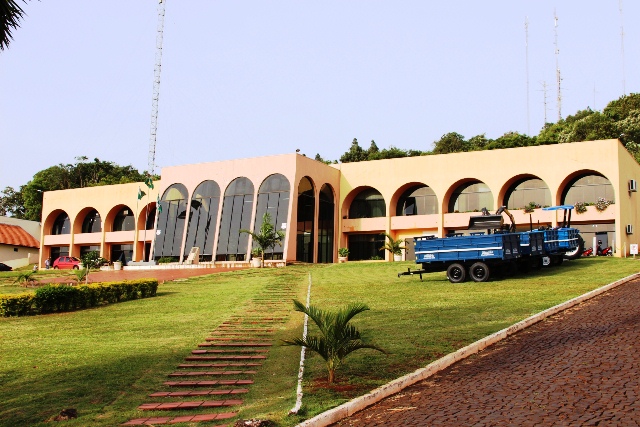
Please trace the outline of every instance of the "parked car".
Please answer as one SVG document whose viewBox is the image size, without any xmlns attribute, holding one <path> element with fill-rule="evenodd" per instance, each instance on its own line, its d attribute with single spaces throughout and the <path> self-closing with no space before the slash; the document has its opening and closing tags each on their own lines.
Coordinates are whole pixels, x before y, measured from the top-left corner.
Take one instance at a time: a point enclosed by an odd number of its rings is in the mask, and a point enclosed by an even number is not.
<svg viewBox="0 0 640 427">
<path fill-rule="evenodd" d="M 9 266 L 3 263 L 0 263 L 0 271 L 12 271 L 12 267 Z"/>
<path fill-rule="evenodd" d="M 58 258 L 53 262 L 53 269 L 79 269 L 79 265 L 81 261 L 77 258 L 68 256 L 62 256 Z"/>
</svg>

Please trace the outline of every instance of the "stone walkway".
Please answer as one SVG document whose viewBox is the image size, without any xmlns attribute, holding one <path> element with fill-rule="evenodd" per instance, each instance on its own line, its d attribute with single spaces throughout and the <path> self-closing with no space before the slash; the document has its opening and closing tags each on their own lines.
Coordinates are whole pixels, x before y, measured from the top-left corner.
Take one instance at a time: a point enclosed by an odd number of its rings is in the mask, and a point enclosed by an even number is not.
<svg viewBox="0 0 640 427">
<path fill-rule="evenodd" d="M 273 336 L 278 328 L 287 321 L 290 314 L 291 299 L 295 297 L 294 285 L 270 284 L 265 287 L 265 291 L 255 296 L 244 308 L 240 314 L 232 316 L 216 328 L 190 355 L 185 357 L 185 362 L 177 366 L 176 371 L 167 373 L 168 380 L 162 383 L 160 390 L 149 395 L 149 400 L 137 407 L 146 416 L 130 420 L 122 425 L 158 425 L 191 422 L 212 422 L 224 420 L 230 424 L 212 424 L 219 427 L 231 427 L 237 418 L 243 403 L 242 397 L 254 383 L 254 378 L 264 361 L 268 358 L 270 349 L 273 344 Z"/>
<path fill-rule="evenodd" d="M 596 426 L 640 426 L 640 279 L 620 286 L 597 297 L 539 323 L 475 355 L 444 370 L 438 374 L 341 421 L 336 426 Z"/>
</svg>

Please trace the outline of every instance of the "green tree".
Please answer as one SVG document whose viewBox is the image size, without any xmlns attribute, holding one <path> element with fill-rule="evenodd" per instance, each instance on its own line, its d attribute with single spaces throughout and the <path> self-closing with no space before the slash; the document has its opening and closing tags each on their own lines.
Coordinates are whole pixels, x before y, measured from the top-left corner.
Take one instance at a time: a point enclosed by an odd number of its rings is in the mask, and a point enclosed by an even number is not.
<svg viewBox="0 0 640 427">
<path fill-rule="evenodd" d="M 619 121 L 624 119 L 630 115 L 634 110 L 640 110 L 640 93 L 631 93 L 631 94 L 623 96 L 616 100 L 612 101 L 604 108 L 603 113 L 615 121 Z"/>
<path fill-rule="evenodd" d="M 346 152 L 340 157 L 340 161 L 344 163 L 364 161 L 368 159 L 367 152 L 362 149 L 359 145 L 357 138 L 354 138 L 351 144 L 350 150 Z"/>
<path fill-rule="evenodd" d="M 433 154 L 444 154 L 468 151 L 468 143 L 462 135 L 455 132 L 451 132 L 442 136 L 439 141 L 434 142 L 434 147 Z"/>
<path fill-rule="evenodd" d="M 11 216 L 22 220 L 25 216 L 25 212 L 24 203 L 21 191 L 15 191 L 12 187 L 8 186 L 1 192 L 0 199 L 0 216 Z"/>
<path fill-rule="evenodd" d="M 389 251 L 393 255 L 401 255 L 403 250 L 406 248 L 403 245 L 404 241 L 401 239 L 395 239 L 388 233 L 385 232 L 380 234 L 386 236 L 386 241 L 384 245 L 379 250 L 385 250 Z"/>
<path fill-rule="evenodd" d="M 351 304 L 336 312 L 326 311 L 313 306 L 306 307 L 301 301 L 293 300 L 295 310 L 309 316 L 319 329 L 320 336 L 313 336 L 308 334 L 302 338 L 297 338 L 283 341 L 285 345 L 295 345 L 304 347 L 320 355 L 326 362 L 328 373 L 328 383 L 333 383 L 335 378 L 335 371 L 344 363 L 344 359 L 351 353 L 360 349 L 372 349 L 387 354 L 384 350 L 375 345 L 366 343 L 357 328 L 349 323 L 354 316 L 370 309 L 367 305 L 359 303 Z"/>
<path fill-rule="evenodd" d="M 282 230 L 276 230 L 274 224 L 272 224 L 272 219 L 269 213 L 266 211 L 262 218 L 262 224 L 261 224 L 258 232 L 253 232 L 249 230 L 243 229 L 240 230 L 241 233 L 249 233 L 253 238 L 253 243 L 257 245 L 260 250 L 261 256 L 262 257 L 261 264 L 262 268 L 264 265 L 264 252 L 268 249 L 273 249 L 277 245 L 281 244 L 285 236 L 285 232 Z"/>
<path fill-rule="evenodd" d="M 20 21 L 26 13 L 24 11 L 20 6 L 15 0 L 0 0 L 0 50 L 6 50 L 13 39 L 12 31 L 20 27 Z M 22 2 L 26 4 L 26 0 Z"/>
</svg>

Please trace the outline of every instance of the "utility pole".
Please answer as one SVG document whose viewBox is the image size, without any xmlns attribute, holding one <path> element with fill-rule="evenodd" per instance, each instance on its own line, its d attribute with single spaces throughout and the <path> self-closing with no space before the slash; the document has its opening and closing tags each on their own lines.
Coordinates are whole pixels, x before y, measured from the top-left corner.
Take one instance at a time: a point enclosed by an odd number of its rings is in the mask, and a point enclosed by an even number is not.
<svg viewBox="0 0 640 427">
<path fill-rule="evenodd" d="M 157 11 L 158 11 L 158 19 L 156 39 L 156 47 L 154 73 L 153 88 L 151 116 L 151 128 L 149 144 L 148 163 L 148 171 L 150 175 L 154 175 L 155 171 L 155 163 L 158 120 L 158 106 L 160 86 L 161 67 L 164 23 L 166 0 L 159 0 Z"/>
<path fill-rule="evenodd" d="M 555 48 L 556 70 L 557 92 L 557 101 L 558 119 L 558 123 L 562 118 L 561 107 L 562 103 L 561 86 L 561 76 L 559 64 L 559 59 L 558 36 L 557 30 L 558 24 L 558 18 L 554 9 L 554 42 Z"/>
<path fill-rule="evenodd" d="M 529 96 L 530 98 L 529 87 L 529 66 L 528 43 L 528 17 L 525 17 L 525 25 L 524 23 L 525 31 L 525 37 L 526 71 L 526 85 L 527 119 L 527 135 L 530 135 L 530 101 Z"/>
<path fill-rule="evenodd" d="M 621 26 L 620 25 L 621 35 L 621 45 L 622 67 L 622 79 L 623 91 L 623 95 L 626 95 L 626 85 L 625 68 L 625 64 L 624 41 L 624 36 L 623 15 L 622 0 L 619 0 L 619 6 Z"/>
</svg>

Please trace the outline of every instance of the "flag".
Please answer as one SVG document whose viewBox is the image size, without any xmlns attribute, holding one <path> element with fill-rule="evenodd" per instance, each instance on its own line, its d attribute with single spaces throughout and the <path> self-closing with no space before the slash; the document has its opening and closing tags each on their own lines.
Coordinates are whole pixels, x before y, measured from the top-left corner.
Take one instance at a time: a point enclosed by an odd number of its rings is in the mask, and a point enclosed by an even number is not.
<svg viewBox="0 0 640 427">
<path fill-rule="evenodd" d="M 138 193 L 138 200 L 141 200 L 146 194 L 145 192 L 140 189 L 140 188 L 139 186 Z"/>
<path fill-rule="evenodd" d="M 159 194 L 157 197 L 157 210 L 158 214 L 162 212 L 162 206 L 160 201 Z"/>
<path fill-rule="evenodd" d="M 147 176 L 144 182 L 146 186 L 150 189 L 154 189 L 154 185 L 151 176 Z"/>
</svg>

